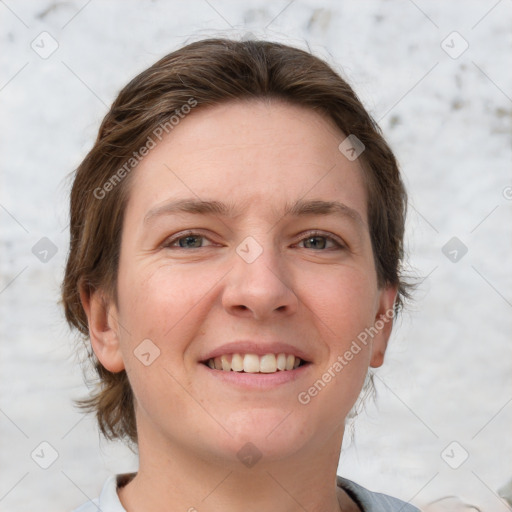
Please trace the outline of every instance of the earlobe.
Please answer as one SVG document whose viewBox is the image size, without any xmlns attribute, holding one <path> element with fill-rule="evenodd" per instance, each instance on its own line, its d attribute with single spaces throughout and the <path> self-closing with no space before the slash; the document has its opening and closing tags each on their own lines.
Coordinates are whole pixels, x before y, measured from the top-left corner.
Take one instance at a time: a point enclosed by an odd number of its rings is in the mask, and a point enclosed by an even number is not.
<svg viewBox="0 0 512 512">
<path fill-rule="evenodd" d="M 117 310 L 105 296 L 101 290 L 93 290 L 80 286 L 80 298 L 88 319 L 89 334 L 93 350 L 100 363 L 109 371 L 115 373 L 122 371 L 125 368 L 120 348 L 118 322 L 117 321 Z"/>
<path fill-rule="evenodd" d="M 374 322 L 374 329 L 376 333 L 373 339 L 370 366 L 374 368 L 380 367 L 383 363 L 388 341 L 390 337 L 393 325 L 394 313 L 394 307 L 397 294 L 397 286 L 388 286 L 381 290 L 378 309 Z"/>
</svg>

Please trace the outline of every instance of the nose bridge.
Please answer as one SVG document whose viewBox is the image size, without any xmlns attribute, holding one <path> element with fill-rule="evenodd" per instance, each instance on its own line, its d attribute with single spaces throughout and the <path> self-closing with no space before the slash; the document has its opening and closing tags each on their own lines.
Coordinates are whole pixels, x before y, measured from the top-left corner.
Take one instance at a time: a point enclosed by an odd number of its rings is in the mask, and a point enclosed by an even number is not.
<svg viewBox="0 0 512 512">
<path fill-rule="evenodd" d="M 274 281 L 280 282 L 282 287 L 286 285 L 282 282 L 286 280 L 285 271 L 281 257 L 277 248 L 276 248 L 270 233 L 265 233 L 258 236 L 257 240 L 255 236 L 248 236 L 235 248 L 236 256 L 234 264 L 237 268 L 240 280 L 252 281 L 253 285 L 259 283 L 264 284 L 267 286 L 272 285 Z"/>
<path fill-rule="evenodd" d="M 291 277 L 287 270 L 285 262 L 279 250 L 273 242 L 271 234 L 267 232 L 261 235 L 247 236 L 236 248 L 233 255 L 233 264 L 224 293 L 223 301 L 225 308 L 231 312 L 249 310 L 257 317 L 262 317 L 278 310 L 289 312 L 295 311 L 297 299 L 291 287 Z"/>
</svg>

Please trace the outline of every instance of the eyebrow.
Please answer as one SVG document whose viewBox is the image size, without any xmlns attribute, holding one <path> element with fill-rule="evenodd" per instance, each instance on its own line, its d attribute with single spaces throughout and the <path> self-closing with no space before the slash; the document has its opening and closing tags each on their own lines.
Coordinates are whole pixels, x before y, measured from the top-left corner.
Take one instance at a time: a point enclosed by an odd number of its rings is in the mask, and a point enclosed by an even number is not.
<svg viewBox="0 0 512 512">
<path fill-rule="evenodd" d="M 148 211 L 144 218 L 144 223 L 146 223 L 151 219 L 161 216 L 183 213 L 203 215 L 213 214 L 233 219 L 240 217 L 241 212 L 238 212 L 234 204 L 228 204 L 213 200 L 202 200 L 191 198 L 170 201 L 155 207 Z M 308 201 L 300 199 L 294 203 L 286 205 L 282 216 L 284 217 L 289 215 L 297 217 L 301 216 L 326 215 L 337 215 L 344 218 L 347 218 L 363 226 L 366 225 L 358 211 L 338 201 L 310 200 Z"/>
</svg>

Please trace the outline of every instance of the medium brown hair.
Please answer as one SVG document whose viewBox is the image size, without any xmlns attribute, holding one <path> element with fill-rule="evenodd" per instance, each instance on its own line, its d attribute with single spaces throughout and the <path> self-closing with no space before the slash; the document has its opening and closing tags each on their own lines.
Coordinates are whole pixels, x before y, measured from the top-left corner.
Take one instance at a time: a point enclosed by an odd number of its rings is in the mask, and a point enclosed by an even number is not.
<svg viewBox="0 0 512 512">
<path fill-rule="evenodd" d="M 395 158 L 379 129 L 350 86 L 327 63 L 305 51 L 285 45 L 266 41 L 234 41 L 226 39 L 208 39 L 192 43 L 166 56 L 131 80 L 121 91 L 102 122 L 95 144 L 75 171 L 70 200 L 70 247 L 62 288 L 62 296 L 67 322 L 81 333 L 99 378 L 98 389 L 88 398 L 79 402 L 82 407 L 95 411 L 101 432 L 108 438 L 126 438 L 136 444 L 137 438 L 133 394 L 125 370 L 114 374 L 103 367 L 87 342 L 89 335 L 88 320 L 80 299 L 80 291 L 103 290 L 107 297 L 117 302 L 117 277 L 124 212 L 129 194 L 130 172 L 137 164 L 131 160 L 161 126 L 170 126 L 170 120 L 186 111 L 183 106 L 194 104 L 194 108 L 247 99 L 274 99 L 309 108 L 331 119 L 345 135 L 354 135 L 364 144 L 365 150 L 359 157 L 363 167 L 367 191 L 369 228 L 379 286 L 394 285 L 399 288 L 395 307 L 397 312 L 408 295 L 401 273 L 404 229 L 407 198 Z"/>
</svg>

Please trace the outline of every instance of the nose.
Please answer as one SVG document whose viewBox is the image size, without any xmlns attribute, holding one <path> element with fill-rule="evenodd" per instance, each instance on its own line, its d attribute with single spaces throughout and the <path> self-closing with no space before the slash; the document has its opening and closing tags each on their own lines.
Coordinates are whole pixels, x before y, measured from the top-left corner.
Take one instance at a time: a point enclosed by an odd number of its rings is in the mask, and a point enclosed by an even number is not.
<svg viewBox="0 0 512 512">
<path fill-rule="evenodd" d="M 243 252 L 244 247 L 239 247 L 239 251 L 233 253 L 233 264 L 232 269 L 227 275 L 222 300 L 223 307 L 230 315 L 250 317 L 256 320 L 263 320 L 271 318 L 276 315 L 281 316 L 289 316 L 297 312 L 299 301 L 293 289 L 292 275 L 283 258 L 271 248 L 258 244 L 254 241 L 244 248 L 250 248 L 249 257 Z"/>
</svg>

